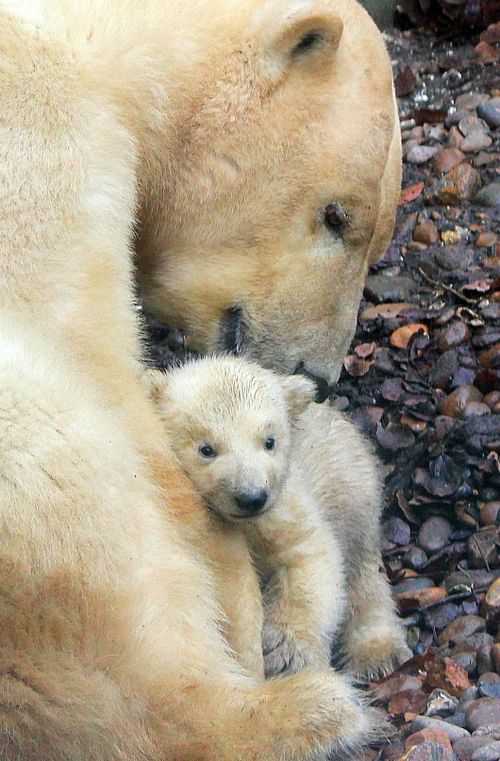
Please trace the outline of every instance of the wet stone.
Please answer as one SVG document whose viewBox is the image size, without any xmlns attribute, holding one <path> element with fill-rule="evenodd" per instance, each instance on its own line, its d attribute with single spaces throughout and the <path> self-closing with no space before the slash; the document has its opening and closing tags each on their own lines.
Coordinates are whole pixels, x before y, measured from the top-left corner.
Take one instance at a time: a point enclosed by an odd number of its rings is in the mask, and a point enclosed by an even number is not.
<svg viewBox="0 0 500 761">
<path fill-rule="evenodd" d="M 458 346 L 466 342 L 470 336 L 470 331 L 467 325 L 461 321 L 452 321 L 442 330 L 435 334 L 435 339 L 437 344 L 442 351 Z"/>
<path fill-rule="evenodd" d="M 378 275 L 371 275 L 367 277 L 365 287 L 365 294 L 367 298 L 376 303 L 391 302 L 403 302 L 407 300 L 410 292 L 414 288 L 414 284 L 411 278 L 404 276 L 393 276 L 393 277 Z"/>
<path fill-rule="evenodd" d="M 383 536 L 389 541 L 396 545 L 406 545 L 410 543 L 411 537 L 411 533 L 409 525 L 400 518 L 395 517 L 384 521 L 382 528 Z"/>
<path fill-rule="evenodd" d="M 478 749 L 491 743 L 491 739 L 489 738 L 474 736 L 469 736 L 458 739 L 453 745 L 453 749 L 459 760 L 460 761 L 471 761 L 473 753 Z"/>
<path fill-rule="evenodd" d="M 500 699 L 494 698 L 481 698 L 473 703 L 466 709 L 466 727 L 471 731 L 477 730 L 478 728 L 500 723 Z"/>
<path fill-rule="evenodd" d="M 418 537 L 418 542 L 421 548 L 427 552 L 435 552 L 449 543 L 451 532 L 451 525 L 446 519 L 439 516 L 433 516 L 423 523 L 420 529 Z"/>
<path fill-rule="evenodd" d="M 439 241 L 439 234 L 436 226 L 433 222 L 430 221 L 419 224 L 415 229 L 413 235 L 413 240 L 428 245 L 433 245 Z"/>
<path fill-rule="evenodd" d="M 493 129 L 500 127 L 500 108 L 491 103 L 482 103 L 477 106 L 476 111 L 479 117 L 482 119 Z"/>
<path fill-rule="evenodd" d="M 484 187 L 475 194 L 473 198 L 473 203 L 480 206 L 489 207 L 495 207 L 500 206 L 500 182 L 493 182 Z"/>
<path fill-rule="evenodd" d="M 469 732 L 464 728 L 453 725 L 443 720 L 432 717 L 418 716 L 411 723 L 409 728 L 410 732 L 416 732 L 428 728 L 433 728 L 442 730 L 448 737 L 453 744 L 462 737 L 469 737 Z"/>
<path fill-rule="evenodd" d="M 425 611 L 423 620 L 426 627 L 432 630 L 440 631 L 444 629 L 460 615 L 460 608 L 455 603 L 446 603 L 432 610 Z"/>
<path fill-rule="evenodd" d="M 425 715 L 430 716 L 447 717 L 454 713 L 458 705 L 458 699 L 450 695 L 446 690 L 438 689 L 434 689 L 429 696 L 427 700 Z"/>
<path fill-rule="evenodd" d="M 461 417 L 467 404 L 472 401 L 482 401 L 482 394 L 476 387 L 470 384 L 464 384 L 443 399 L 440 405 L 440 411 L 445 415 L 451 417 Z"/>
<path fill-rule="evenodd" d="M 497 543 L 498 541 L 498 528 L 487 527 L 470 536 L 467 542 L 468 558 L 471 567 L 476 568 L 490 567 L 495 566 L 498 559 Z"/>
<path fill-rule="evenodd" d="M 500 741 L 495 741 L 476 749 L 471 756 L 471 761 L 498 761 L 500 758 Z"/>
<path fill-rule="evenodd" d="M 454 645 L 468 640 L 470 636 L 478 632 L 484 631 L 485 627 L 485 620 L 480 616 L 463 616 L 457 619 L 448 626 L 439 636 L 437 641 L 439 645 Z"/>
</svg>

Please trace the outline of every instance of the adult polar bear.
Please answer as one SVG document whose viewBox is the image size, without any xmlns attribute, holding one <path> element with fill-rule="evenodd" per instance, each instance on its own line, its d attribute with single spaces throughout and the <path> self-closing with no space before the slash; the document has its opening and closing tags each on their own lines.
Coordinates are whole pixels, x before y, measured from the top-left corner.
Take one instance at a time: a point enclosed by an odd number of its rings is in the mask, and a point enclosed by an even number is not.
<svg viewBox="0 0 500 761">
<path fill-rule="evenodd" d="M 316 80 L 329 101 L 331 64 L 343 25 L 330 4 L 302 3 L 298 7 L 277 0 L 0 0 L 0 758 L 6 761 L 251 761 L 307 758 L 328 748 L 352 748 L 368 739 L 378 720 L 360 704 L 358 694 L 334 672 L 304 672 L 269 683 L 260 683 L 241 672 L 220 637 L 215 589 L 208 565 L 189 546 L 200 530 L 211 550 L 204 510 L 171 459 L 163 454 L 162 430 L 140 384 L 140 337 L 133 307 L 130 245 L 137 208 L 159 198 L 170 185 L 193 177 L 185 166 L 197 163 L 203 185 L 203 167 L 213 158 L 213 132 L 207 126 L 207 142 L 195 140 L 204 124 L 249 119 L 246 103 L 265 109 L 274 99 L 295 111 Z M 347 25 L 368 24 L 361 11 L 338 0 Z M 215 93 L 209 106 L 202 100 L 198 111 L 194 94 Z M 356 52 L 354 68 L 368 66 L 364 51 Z M 217 156 L 226 173 L 231 173 L 231 157 Z M 297 89 L 299 103 L 287 96 L 287 81 Z M 312 175 L 295 178 L 307 190 Z"/>
<path fill-rule="evenodd" d="M 300 366 L 330 383 L 336 380 L 355 328 L 355 320 L 368 265 L 382 255 L 391 237 L 401 178 L 401 145 L 389 60 L 377 29 L 364 11 L 350 0 L 341 0 L 325 6 L 297 2 L 296 23 L 288 2 L 278 18 L 265 2 L 256 18 L 247 22 L 248 37 L 228 30 L 221 57 L 214 56 L 211 77 L 180 97 L 179 117 L 164 170 L 168 176 L 144 198 L 143 225 L 137 240 L 139 279 L 145 304 L 153 312 L 187 332 L 191 347 L 205 352 L 243 347 L 246 355 L 271 368 L 290 373 Z M 290 12 L 290 33 L 280 26 Z M 253 35 L 261 23 L 265 31 L 257 40 Z M 343 19 L 343 28 L 331 8 Z"/>
</svg>

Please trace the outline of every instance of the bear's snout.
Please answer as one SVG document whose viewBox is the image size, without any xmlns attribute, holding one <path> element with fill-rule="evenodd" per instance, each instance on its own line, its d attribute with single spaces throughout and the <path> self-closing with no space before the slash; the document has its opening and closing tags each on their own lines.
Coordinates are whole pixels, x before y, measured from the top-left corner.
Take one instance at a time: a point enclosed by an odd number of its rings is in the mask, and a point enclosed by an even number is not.
<svg viewBox="0 0 500 761">
<path fill-rule="evenodd" d="M 261 512 L 267 501 L 268 495 L 266 489 L 260 489 L 249 492 L 239 492 L 234 498 L 236 504 L 246 516 L 251 517 Z"/>
</svg>

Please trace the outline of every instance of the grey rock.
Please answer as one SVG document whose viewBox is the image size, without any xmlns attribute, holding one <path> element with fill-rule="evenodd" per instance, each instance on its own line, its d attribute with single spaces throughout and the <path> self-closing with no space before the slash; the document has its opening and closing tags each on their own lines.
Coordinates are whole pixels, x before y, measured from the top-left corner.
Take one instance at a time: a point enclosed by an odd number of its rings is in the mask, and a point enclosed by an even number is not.
<svg viewBox="0 0 500 761">
<path fill-rule="evenodd" d="M 467 93 L 457 97 L 455 104 L 457 111 L 462 110 L 466 110 L 471 111 L 477 108 L 477 106 L 490 100 L 490 95 L 486 93 Z"/>
<path fill-rule="evenodd" d="M 421 145 L 416 145 L 409 150 L 406 156 L 406 161 L 411 164 L 422 164 L 427 162 L 437 154 L 439 149 L 436 147 Z M 480 146 L 484 148 L 489 146 Z M 491 145 L 491 138 L 490 143 Z"/>
<path fill-rule="evenodd" d="M 476 152 L 488 148 L 492 145 L 492 138 L 483 131 L 477 130 L 470 133 L 461 143 L 460 148 L 464 153 Z"/>
<path fill-rule="evenodd" d="M 393 302 L 402 302 L 407 300 L 410 292 L 414 289 L 415 285 L 411 278 L 404 276 L 394 276 L 392 277 L 380 275 L 371 275 L 367 277 L 365 288 L 365 294 L 367 298 L 376 303 Z"/>
<path fill-rule="evenodd" d="M 476 116 L 471 114 L 461 120 L 458 126 L 460 131 L 464 137 L 467 137 L 473 133 L 478 131 L 483 132 L 487 132 L 487 125 L 480 119 Z M 461 150 L 463 148 L 460 146 Z"/>
<path fill-rule="evenodd" d="M 498 128 L 500 125 L 500 107 L 494 105 L 490 102 L 485 102 L 487 103 L 482 103 L 477 106 L 476 111 L 479 117 L 485 121 L 488 125 L 490 127 L 494 129 Z"/>
<path fill-rule="evenodd" d="M 419 548 L 414 546 L 409 549 L 403 556 L 404 565 L 409 567 L 415 570 L 419 570 L 426 563 L 428 559 L 426 554 Z"/>
<path fill-rule="evenodd" d="M 446 519 L 439 516 L 433 516 L 424 522 L 420 529 L 418 537 L 418 542 L 421 548 L 427 552 L 434 552 L 440 549 L 449 543 L 449 539 L 451 534 L 451 525 Z"/>
<path fill-rule="evenodd" d="M 453 743 L 461 738 L 470 736 L 467 729 L 454 725 L 442 720 L 431 717 L 423 716 L 418 716 L 410 723 L 408 734 L 416 732 L 426 728 L 440 729 L 446 733 L 452 743 Z"/>
<path fill-rule="evenodd" d="M 464 642 L 469 640 L 470 636 L 478 632 L 484 631 L 485 627 L 485 620 L 478 616 L 462 616 L 453 622 L 438 636 L 438 645 L 452 645 Z"/>
<path fill-rule="evenodd" d="M 425 715 L 430 716 L 435 716 L 444 717 L 449 716 L 454 713 L 458 705 L 458 700 L 449 694 L 446 690 L 440 689 L 435 689 L 430 693 L 425 710 Z"/>
<path fill-rule="evenodd" d="M 483 187 L 479 192 L 474 195 L 472 202 L 476 205 L 493 208 L 499 206 L 500 206 L 500 182 L 493 182 L 488 185 Z"/>
<path fill-rule="evenodd" d="M 494 725 L 500 723 L 500 699 L 484 697 L 473 702 L 466 710 L 466 727 L 472 731 L 488 726 Z"/>
<path fill-rule="evenodd" d="M 498 761 L 500 758 L 500 741 L 494 741 L 494 742 L 483 746 L 478 748 L 474 750 L 471 756 L 471 761 Z"/>
</svg>

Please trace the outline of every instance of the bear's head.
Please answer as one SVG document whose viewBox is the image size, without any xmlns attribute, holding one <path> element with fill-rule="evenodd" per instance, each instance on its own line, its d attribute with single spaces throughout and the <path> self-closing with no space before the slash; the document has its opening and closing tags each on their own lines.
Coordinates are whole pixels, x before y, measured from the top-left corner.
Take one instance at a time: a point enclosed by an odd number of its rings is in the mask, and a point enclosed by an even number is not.
<svg viewBox="0 0 500 761">
<path fill-rule="evenodd" d="M 210 41 L 211 49 L 199 52 L 202 43 L 189 41 L 199 51 L 197 63 L 178 70 L 178 88 L 171 94 L 172 136 L 163 156 L 162 172 L 145 190 L 138 236 L 138 276 L 145 307 L 164 320 L 185 330 L 191 347 L 202 352 L 241 350 L 264 366 L 289 373 L 302 369 L 331 383 L 336 380 L 354 331 L 356 315 L 368 266 L 382 255 L 390 239 L 400 186 L 400 141 L 390 64 L 379 32 L 364 10 L 352 0 L 248 0 L 229 2 L 212 10 L 199 37 Z M 195 7 L 201 16 L 208 3 L 198 2 Z"/>
<path fill-rule="evenodd" d="M 224 518 L 234 521 L 253 518 L 273 507 L 288 473 L 291 438 L 294 424 L 316 392 L 313 382 L 303 377 L 277 375 L 251 362 L 236 357 L 210 357 L 193 361 L 164 373 L 154 370 L 145 372 L 144 382 L 164 424 L 169 442 L 181 466 L 211 509 Z"/>
</svg>

